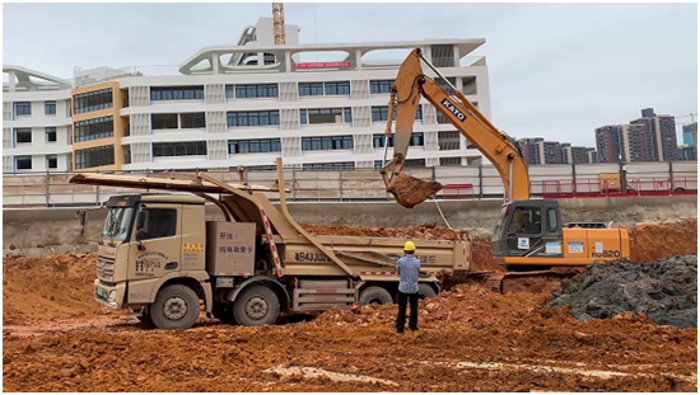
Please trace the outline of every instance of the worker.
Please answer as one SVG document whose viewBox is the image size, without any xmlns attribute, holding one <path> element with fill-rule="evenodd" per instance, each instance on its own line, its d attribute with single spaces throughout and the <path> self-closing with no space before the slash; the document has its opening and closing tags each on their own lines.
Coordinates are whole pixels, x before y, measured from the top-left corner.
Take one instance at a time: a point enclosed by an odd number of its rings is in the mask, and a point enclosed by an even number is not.
<svg viewBox="0 0 700 395">
<path fill-rule="evenodd" d="M 420 269 L 420 261 L 414 256 L 415 252 L 415 244 L 411 241 L 406 241 L 404 248 L 405 256 L 398 260 L 397 269 L 400 279 L 398 289 L 399 293 L 398 298 L 399 309 L 396 322 L 396 329 L 398 333 L 403 333 L 406 319 L 406 313 L 407 301 L 410 305 L 409 329 L 414 332 L 418 330 L 417 324 L 418 312 L 418 296 L 419 286 L 418 282 Z"/>
</svg>

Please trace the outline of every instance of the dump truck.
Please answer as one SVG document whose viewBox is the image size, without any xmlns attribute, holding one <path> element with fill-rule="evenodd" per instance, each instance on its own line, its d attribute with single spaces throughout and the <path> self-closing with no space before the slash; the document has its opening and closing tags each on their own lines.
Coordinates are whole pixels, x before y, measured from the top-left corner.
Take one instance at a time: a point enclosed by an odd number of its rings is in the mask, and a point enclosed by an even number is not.
<svg viewBox="0 0 700 395">
<path fill-rule="evenodd" d="M 101 174 L 77 174 L 71 178 L 70 183 L 145 189 L 145 193 L 114 196 L 105 205 L 108 211 L 97 250 L 97 277 L 94 283 L 94 299 L 112 309 L 129 308 L 143 325 L 165 329 L 189 329 L 198 318 L 202 301 L 207 316 L 246 326 L 256 326 L 275 323 L 281 313 L 321 311 L 335 307 L 350 308 L 355 305 L 392 303 L 397 300 L 398 278 L 395 267 L 406 240 L 391 238 L 316 236 L 308 233 L 293 219 L 287 208 L 281 159 L 277 159 L 278 179 L 272 187 L 249 185 L 243 180 L 238 184 L 229 184 L 202 172 L 190 180 Z M 457 240 L 413 240 L 417 248 L 416 256 L 421 262 L 420 294 L 424 297 L 434 296 L 441 291 L 440 277 L 470 270 L 471 255 L 469 235 Z M 207 203 L 220 208 L 224 221 L 208 221 L 204 218 Z M 266 192 L 279 192 L 279 204 L 277 208 L 267 197 Z M 151 193 L 150 190 L 170 190 L 178 193 Z"/>
</svg>

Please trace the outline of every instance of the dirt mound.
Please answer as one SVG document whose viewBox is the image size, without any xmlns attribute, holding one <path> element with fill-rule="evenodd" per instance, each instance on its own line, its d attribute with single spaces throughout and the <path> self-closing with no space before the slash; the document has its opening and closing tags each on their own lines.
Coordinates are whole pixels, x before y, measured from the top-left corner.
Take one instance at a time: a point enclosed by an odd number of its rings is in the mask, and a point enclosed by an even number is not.
<svg viewBox="0 0 700 395">
<path fill-rule="evenodd" d="M 552 307 L 571 306 L 573 314 L 578 320 L 586 322 L 594 318 L 603 319 L 643 314 L 647 315 L 650 320 L 658 324 L 678 326 L 684 328 L 697 328 L 697 255 L 670 257 L 648 263 L 639 264 L 627 262 L 620 262 L 604 265 L 592 265 L 584 272 L 571 279 L 560 289 L 553 292 L 555 299 L 551 302 Z"/>
<path fill-rule="evenodd" d="M 463 236 L 469 235 L 469 232 L 465 230 L 453 230 L 437 227 L 436 223 L 400 228 L 376 227 L 356 227 L 340 225 L 336 226 L 313 225 L 309 224 L 301 224 L 304 229 L 309 232 L 316 235 L 339 236 L 355 236 L 378 237 L 407 239 L 432 240 L 455 240 L 459 239 Z"/>
<path fill-rule="evenodd" d="M 101 314 L 104 310 L 93 300 L 93 283 L 95 276 L 95 254 L 58 254 L 51 256 L 25 257 L 4 257 L 3 262 L 3 323 L 9 325 L 59 319 L 68 319 L 90 314 Z"/>
<path fill-rule="evenodd" d="M 692 254 L 697 252 L 697 218 L 664 223 L 644 223 L 628 228 L 630 236 L 630 261 L 639 263 L 655 261 L 661 258 L 679 254 L 680 255 Z"/>
</svg>

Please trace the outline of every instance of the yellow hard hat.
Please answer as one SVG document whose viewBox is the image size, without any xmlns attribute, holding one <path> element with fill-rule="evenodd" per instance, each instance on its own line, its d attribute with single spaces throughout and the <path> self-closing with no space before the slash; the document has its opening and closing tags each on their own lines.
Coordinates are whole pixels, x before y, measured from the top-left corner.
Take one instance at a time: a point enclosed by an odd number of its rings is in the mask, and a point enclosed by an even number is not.
<svg viewBox="0 0 700 395">
<path fill-rule="evenodd" d="M 413 251 L 415 250 L 415 246 L 413 242 L 412 241 L 408 241 L 405 243 L 404 250 L 407 251 Z"/>
</svg>

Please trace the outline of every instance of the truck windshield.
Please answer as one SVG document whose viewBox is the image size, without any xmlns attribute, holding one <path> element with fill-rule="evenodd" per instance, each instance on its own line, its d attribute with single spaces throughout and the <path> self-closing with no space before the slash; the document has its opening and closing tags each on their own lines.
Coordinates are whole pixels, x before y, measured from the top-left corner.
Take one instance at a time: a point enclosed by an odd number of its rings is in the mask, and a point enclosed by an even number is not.
<svg viewBox="0 0 700 395">
<path fill-rule="evenodd" d="M 110 208 L 105 222 L 102 234 L 103 240 L 116 241 L 123 241 L 127 236 L 131 223 L 133 208 L 129 207 L 124 208 Z"/>
</svg>

